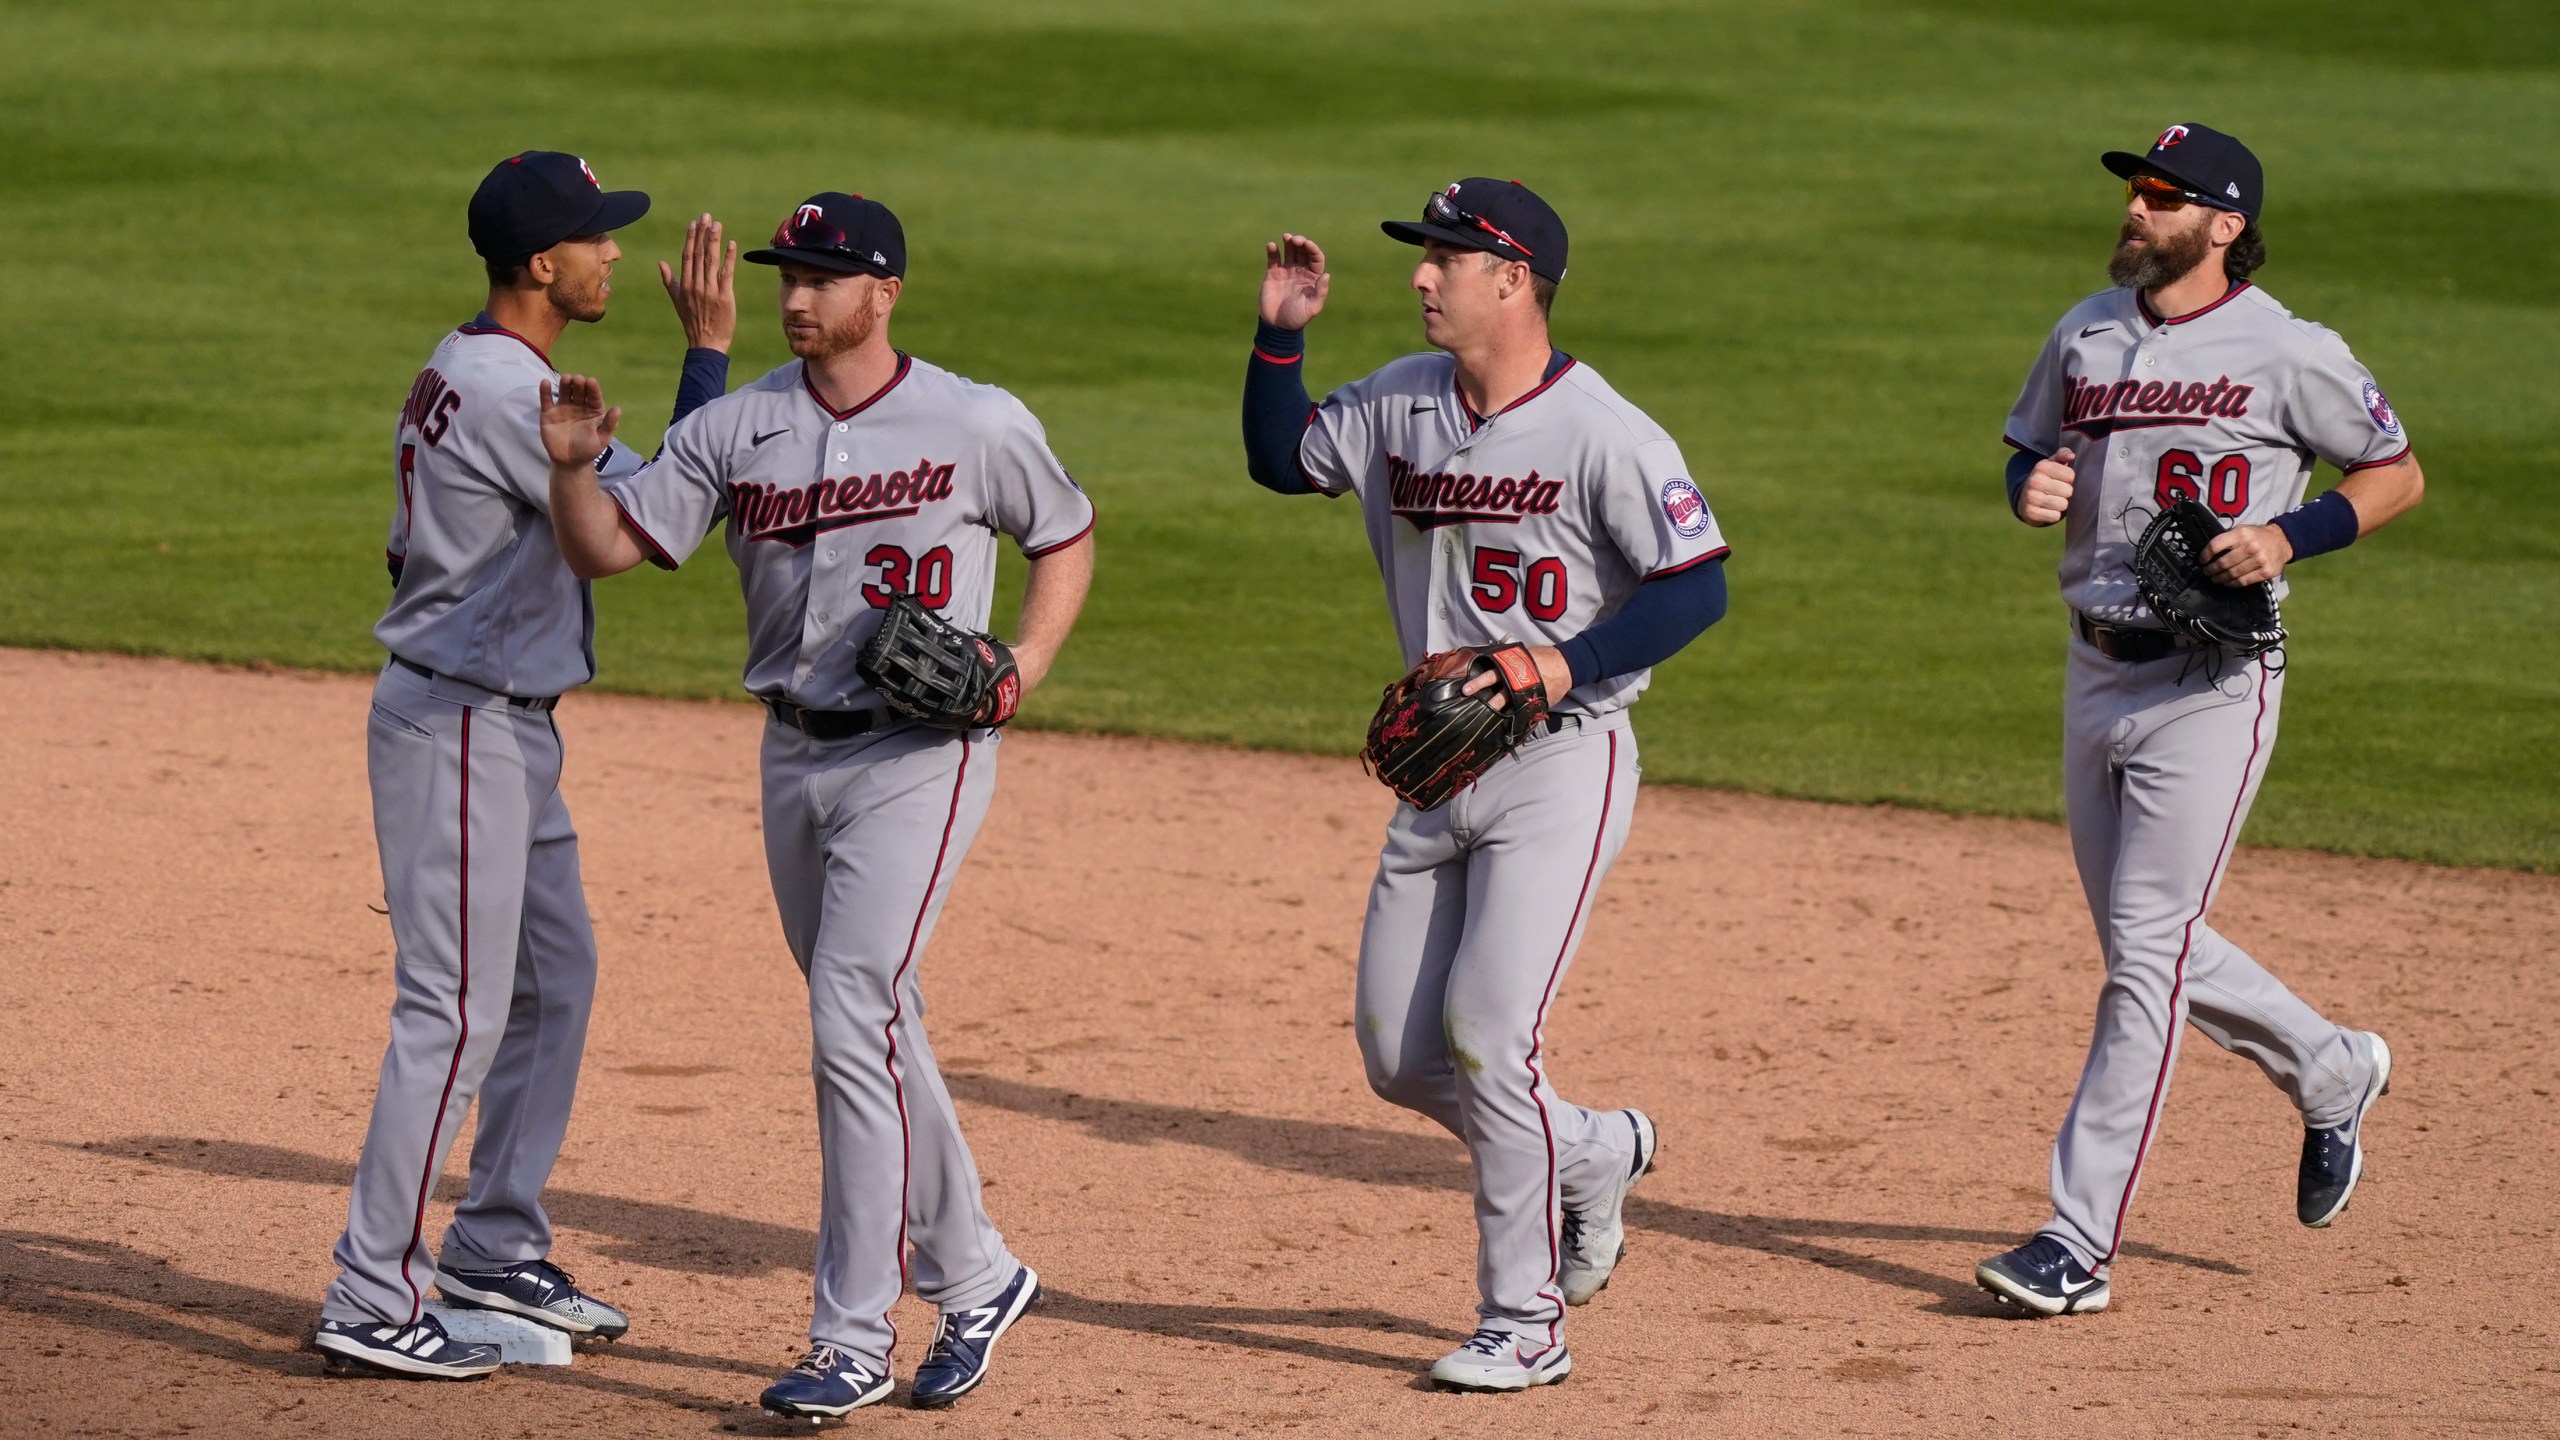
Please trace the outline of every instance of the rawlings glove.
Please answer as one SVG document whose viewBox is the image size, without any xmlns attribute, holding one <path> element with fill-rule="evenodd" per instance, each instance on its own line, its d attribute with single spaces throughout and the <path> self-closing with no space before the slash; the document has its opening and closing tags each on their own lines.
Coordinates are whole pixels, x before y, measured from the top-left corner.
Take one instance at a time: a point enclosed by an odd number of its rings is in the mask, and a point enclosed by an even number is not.
<svg viewBox="0 0 2560 1440">
<path fill-rule="evenodd" d="M 1361 754 L 1363 765 L 1402 799 L 1422 810 L 1431 810 L 1474 781 L 1546 719 L 1549 707 L 1537 664 L 1526 648 L 1516 644 L 1490 649 L 1462 648 L 1434 654 L 1385 690 Z M 1472 695 L 1462 692 L 1468 680 L 1490 670 L 1498 683 Z M 1491 702 L 1499 695 L 1504 702 L 1498 710 Z"/>
<path fill-rule="evenodd" d="M 991 636 L 961 629 L 923 607 L 912 595 L 896 596 L 876 633 L 857 659 L 857 672 L 897 713 L 927 724 L 955 729 L 1001 726 L 1014 716 L 1022 692 L 1018 668 L 1009 648 Z"/>
<path fill-rule="evenodd" d="M 2205 549 L 2226 527 L 2210 510 L 2193 498 L 2182 498 L 2156 514 L 2136 543 L 2131 568 L 2140 596 L 2168 628 L 2194 641 L 2218 647 L 2241 659 L 2257 656 L 2281 644 L 2286 639 L 2271 581 L 2235 588 L 2213 580 L 2205 573 Z"/>
</svg>

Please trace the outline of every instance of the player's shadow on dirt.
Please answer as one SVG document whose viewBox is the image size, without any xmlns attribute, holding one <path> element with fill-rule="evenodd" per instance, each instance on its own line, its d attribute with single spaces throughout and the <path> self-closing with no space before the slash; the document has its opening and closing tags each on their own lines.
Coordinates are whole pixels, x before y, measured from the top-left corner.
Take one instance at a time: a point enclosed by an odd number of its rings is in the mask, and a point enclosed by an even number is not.
<svg viewBox="0 0 2560 1440">
<path fill-rule="evenodd" d="M 1470 1187 L 1463 1152 L 1454 1141 L 1344 1123 L 1242 1114 L 1167 1103 L 1098 1096 L 963 1071 L 946 1077 L 955 1098 L 1076 1126 L 1096 1138 L 1119 1144 L 1181 1143 L 1216 1150 L 1272 1169 L 1358 1183 L 1465 1192 Z M 1989 1254 L 2018 1242 L 2016 1233 L 1935 1225 L 1799 1218 L 1712 1210 L 1637 1196 L 1630 1198 L 1627 1219 L 1636 1228 L 1807 1263 L 1930 1297 L 1942 1312 L 1980 1315 L 2002 1313 L 1962 1272 L 1924 1269 L 1822 1242 L 1850 1240 L 1960 1244 Z M 694 1209 L 553 1187 L 544 1201 L 556 1222 L 601 1236 L 606 1254 L 653 1267 L 732 1275 L 808 1267 L 814 1244 L 812 1232 Z M 224 1175 L 344 1187 L 352 1176 L 349 1164 L 275 1146 L 146 1135 L 81 1149 Z M 2127 1254 L 2235 1276 L 2249 1273 L 2235 1264 L 2136 1244 Z M 459 1181 L 448 1176 L 439 1195 L 459 1199 Z"/>
<path fill-rule="evenodd" d="M 661 1269 L 723 1275 L 749 1275 L 780 1270 L 808 1270 L 815 1249 L 814 1231 L 738 1218 L 690 1208 L 587 1192 L 554 1185 L 543 1193 L 544 1206 L 554 1222 L 605 1237 L 604 1254 Z M 316 1185 L 345 1190 L 352 1181 L 352 1164 L 278 1146 L 166 1136 L 136 1136 L 117 1141 L 84 1143 L 77 1150 L 229 1177 Z M 448 1203 L 462 1199 L 463 1177 L 447 1174 L 439 1184 L 436 1197 Z"/>
<path fill-rule="evenodd" d="M 1465 1340 L 1466 1334 L 1372 1308 L 1311 1309 L 1301 1307 L 1267 1308 L 1106 1300 L 1065 1292 L 1044 1281 L 1044 1296 L 1038 1316 L 1162 1337 L 1213 1343 L 1403 1373 L 1411 1372 L 1419 1362 L 1415 1354 L 1386 1354 L 1334 1341 L 1273 1334 L 1252 1327 L 1400 1334 L 1428 1339 L 1444 1347 Z"/>
<path fill-rule="evenodd" d="M 112 1241 L 17 1230 L 0 1230 L 0 1311 L 96 1332 L 119 1342 L 155 1343 L 280 1376 L 308 1378 L 323 1374 L 323 1359 L 306 1345 L 317 1320 L 318 1297 L 289 1295 L 185 1273 L 165 1259 Z M 590 1366 L 513 1366 L 509 1373 L 540 1383 L 645 1400 L 712 1415 L 737 1406 L 601 1374 Z M 609 1353 L 618 1358 L 741 1374 L 760 1386 L 771 1373 L 766 1367 L 661 1348 L 616 1344 Z"/>
</svg>

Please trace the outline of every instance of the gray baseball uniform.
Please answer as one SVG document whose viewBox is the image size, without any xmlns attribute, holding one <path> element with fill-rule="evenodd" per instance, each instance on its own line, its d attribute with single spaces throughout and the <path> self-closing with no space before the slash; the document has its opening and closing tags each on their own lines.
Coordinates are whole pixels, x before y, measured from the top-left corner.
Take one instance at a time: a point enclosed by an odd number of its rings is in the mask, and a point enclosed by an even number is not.
<svg viewBox="0 0 2560 1440">
<path fill-rule="evenodd" d="M 965 628 L 984 629 L 991 609 L 999 532 L 1034 557 L 1073 545 L 1092 528 L 1093 507 L 1050 451 L 1038 421 L 1011 395 L 905 357 L 879 393 L 842 412 L 818 398 L 795 361 L 708 405 L 671 430 L 659 459 L 607 488 L 658 565 L 679 565 L 722 517 L 745 597 L 749 638 L 744 684 L 761 699 L 823 712 L 870 712 L 875 727 L 845 739 L 819 740 L 777 719 L 766 728 L 761 757 L 767 860 L 786 939 L 809 984 L 823 1188 L 810 1336 L 885 1373 L 895 1336 L 888 1312 L 903 1291 L 910 1245 L 919 1296 L 947 1311 L 990 1302 L 1019 1267 L 984 1211 L 978 1177 L 923 1031 L 919 960 L 994 791 L 999 732 L 937 730 L 892 719 L 853 663 L 892 598 L 906 592 Z"/>
<path fill-rule="evenodd" d="M 2113 1259 L 2166 1098 L 2183 1021 L 2257 1064 L 2317 1128 L 2351 1119 L 2373 1061 L 2354 1035 L 2314 1011 L 2204 920 L 2274 745 L 2284 682 L 2280 653 L 2227 670 L 2190 651 L 2138 663 L 2110 659 L 2075 634 L 2067 664 L 2064 771 L 2074 851 L 2107 966 L 2089 1057 L 2052 1156 L 2053 1219 L 2043 1229 L 2101 1275 Z M 2064 602 L 2095 622 L 2157 628 L 2129 573 L 2132 541 L 2156 509 L 2192 495 L 2234 524 L 2264 524 L 2301 503 L 2315 458 L 2347 471 L 2398 462 L 2410 448 L 2383 393 L 2334 332 L 2296 318 L 2263 291 L 2243 283 L 2206 308 L 2169 320 L 2152 314 L 2136 292 L 2111 288 L 2066 312 L 2039 356 L 2007 422 L 2005 441 L 2042 457 L 2073 448 L 2075 477 L 2060 572 Z"/>
<path fill-rule="evenodd" d="M 1582 1203 L 1628 1171 L 1635 1137 L 1623 1120 L 1561 1099 L 1544 1071 L 1543 1023 L 1584 929 L 1599 884 L 1627 837 L 1640 767 L 1626 713 L 1650 679 L 1639 671 L 1577 687 L 1555 708 L 1556 721 L 1447 803 L 1427 813 L 1400 803 L 1389 826 L 1367 913 L 1357 979 L 1358 1035 L 1371 1084 L 1380 1096 L 1429 1116 L 1466 1141 L 1474 1164 L 1482 1323 L 1514 1334 L 1526 1354 L 1560 1343 L 1565 1301 L 1557 1287 L 1560 1207 Z M 1560 643 L 1610 615 L 1646 580 L 1725 555 L 1720 529 L 1671 438 L 1589 369 L 1558 353 L 1543 384 L 1492 417 L 1475 415 L 1459 391 L 1449 355 L 1410 355 L 1330 394 L 1307 429 L 1298 454 L 1307 480 L 1327 493 L 1357 492 L 1406 663 L 1451 647 Z"/>
<path fill-rule="evenodd" d="M 572 825 L 558 789 L 562 753 L 551 700 L 593 677 L 592 612 L 586 585 L 568 572 L 549 530 L 549 462 L 539 440 L 538 385 L 557 376 L 538 349 L 484 317 L 447 335 L 417 378 L 395 428 L 395 508 L 387 550 L 397 583 L 376 634 L 393 655 L 377 681 L 368 728 L 368 771 L 396 960 L 390 1035 L 323 1319 L 413 1324 L 437 1269 L 423 1230 L 428 1199 L 475 1094 L 481 1105 L 468 1194 L 442 1237 L 447 1265 L 480 1271 L 547 1256 L 552 1234 L 539 1198 L 566 1131 L 592 995 L 596 958 Z M 599 471 L 624 474 L 641 461 L 618 446 L 599 458 Z"/>
</svg>

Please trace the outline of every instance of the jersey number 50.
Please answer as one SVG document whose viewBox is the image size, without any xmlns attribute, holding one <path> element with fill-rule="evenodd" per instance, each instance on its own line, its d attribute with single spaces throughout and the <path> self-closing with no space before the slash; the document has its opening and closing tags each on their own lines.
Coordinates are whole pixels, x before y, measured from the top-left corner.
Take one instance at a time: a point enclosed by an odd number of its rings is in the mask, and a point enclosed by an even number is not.
<svg viewBox="0 0 2560 1440">
<path fill-rule="evenodd" d="M 1513 550 L 1482 546 L 1473 553 L 1470 593 L 1479 609 L 1498 615 L 1522 603 L 1531 616 L 1542 621 L 1557 621 L 1568 609 L 1567 572 L 1563 560 L 1551 557 L 1529 562 L 1524 569 L 1521 556 Z"/>
<path fill-rule="evenodd" d="M 2161 456 L 2156 476 L 2155 501 L 2164 510 L 2182 499 L 2201 499 L 2213 513 L 2227 518 L 2240 516 L 2248 507 L 2251 470 L 2246 455 L 2230 454 L 2211 463 L 2210 472 L 2199 455 L 2184 449 L 2170 449 Z"/>
</svg>

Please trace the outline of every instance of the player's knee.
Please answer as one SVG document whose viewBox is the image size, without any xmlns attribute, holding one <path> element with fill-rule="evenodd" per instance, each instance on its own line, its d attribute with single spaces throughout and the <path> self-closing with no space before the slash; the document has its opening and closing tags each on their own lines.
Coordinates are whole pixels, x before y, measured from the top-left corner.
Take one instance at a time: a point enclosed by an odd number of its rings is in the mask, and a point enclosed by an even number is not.
<svg viewBox="0 0 2560 1440">
<path fill-rule="evenodd" d="M 1364 1046 L 1364 1066 L 1370 1087 L 1379 1098 L 1411 1109 L 1429 1097 L 1445 1070 L 1445 1066 L 1429 1064 L 1407 1052 L 1387 1053 L 1381 1047 Z"/>
</svg>

